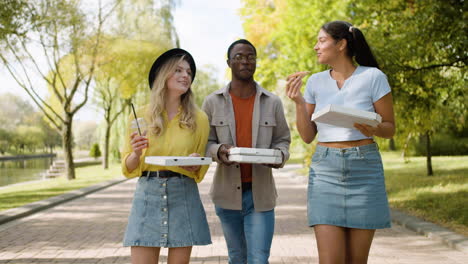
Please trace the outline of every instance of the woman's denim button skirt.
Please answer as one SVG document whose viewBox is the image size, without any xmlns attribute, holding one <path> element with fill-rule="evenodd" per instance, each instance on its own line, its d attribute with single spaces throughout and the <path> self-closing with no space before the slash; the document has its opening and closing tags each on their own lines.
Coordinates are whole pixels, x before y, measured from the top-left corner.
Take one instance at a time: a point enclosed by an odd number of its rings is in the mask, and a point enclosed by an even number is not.
<svg viewBox="0 0 468 264">
<path fill-rule="evenodd" d="M 201 202 L 197 184 L 192 178 L 186 177 L 172 177 L 168 178 L 148 177 L 143 176 L 139 178 L 133 200 L 132 208 L 129 217 L 124 239 L 123 246 L 166 247 L 184 247 L 196 245 L 204 245 L 211 244 L 211 238 L 204 208 Z"/>
<path fill-rule="evenodd" d="M 387 228 L 391 226 L 391 222 L 388 201 L 386 192 L 382 160 L 376 143 L 363 146 L 342 149 L 336 148 L 330 148 L 318 145 L 312 159 L 309 175 L 308 194 L 308 220 L 309 226 L 321 224 L 361 229 L 376 229 Z"/>
</svg>

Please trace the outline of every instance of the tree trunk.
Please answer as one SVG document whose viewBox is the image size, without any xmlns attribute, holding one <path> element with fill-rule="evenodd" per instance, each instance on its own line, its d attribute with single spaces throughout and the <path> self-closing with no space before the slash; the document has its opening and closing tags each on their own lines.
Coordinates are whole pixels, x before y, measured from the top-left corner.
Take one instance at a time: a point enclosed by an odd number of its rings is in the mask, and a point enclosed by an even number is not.
<svg viewBox="0 0 468 264">
<path fill-rule="evenodd" d="M 396 150 L 395 142 L 393 138 L 392 137 L 389 141 L 389 150 L 394 151 Z"/>
<path fill-rule="evenodd" d="M 66 118 L 65 122 L 63 123 L 62 134 L 62 142 L 65 160 L 65 164 L 66 174 L 68 180 L 72 180 L 76 178 L 75 175 L 73 156 L 72 141 L 72 117 L 67 115 Z"/>
<path fill-rule="evenodd" d="M 432 176 L 433 175 L 432 162 L 431 144 L 430 137 L 430 132 L 428 131 L 427 130 L 425 134 L 426 140 L 426 149 L 427 167 L 427 174 L 428 176 Z"/>
<path fill-rule="evenodd" d="M 106 122 L 106 128 L 104 145 L 104 149 L 103 151 L 104 153 L 102 162 L 103 166 L 104 169 L 108 169 L 109 155 L 109 150 L 110 134 L 111 126 L 110 122 Z"/>
<path fill-rule="evenodd" d="M 409 145 L 410 140 L 412 135 L 413 134 L 409 133 L 406 138 L 402 153 L 402 155 L 401 155 L 405 162 L 406 163 L 410 161 L 408 160 L 407 159 L 407 152 Z"/>
</svg>

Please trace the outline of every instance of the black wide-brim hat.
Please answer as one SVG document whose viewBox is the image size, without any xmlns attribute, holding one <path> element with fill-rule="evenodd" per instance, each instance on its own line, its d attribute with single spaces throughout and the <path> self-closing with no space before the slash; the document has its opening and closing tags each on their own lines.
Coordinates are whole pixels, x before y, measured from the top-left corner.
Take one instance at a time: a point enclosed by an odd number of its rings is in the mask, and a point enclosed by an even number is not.
<svg viewBox="0 0 468 264">
<path fill-rule="evenodd" d="M 187 60 L 191 69 L 192 78 L 191 82 L 193 83 L 194 79 L 195 79 L 196 69 L 195 61 L 194 60 L 190 53 L 185 50 L 179 48 L 175 48 L 167 51 L 162 54 L 156 59 L 151 68 L 149 74 L 149 85 L 152 90 L 152 86 L 157 75 L 160 69 L 167 61 L 169 59 L 173 57 L 181 57 L 185 55 L 185 60 Z"/>
</svg>

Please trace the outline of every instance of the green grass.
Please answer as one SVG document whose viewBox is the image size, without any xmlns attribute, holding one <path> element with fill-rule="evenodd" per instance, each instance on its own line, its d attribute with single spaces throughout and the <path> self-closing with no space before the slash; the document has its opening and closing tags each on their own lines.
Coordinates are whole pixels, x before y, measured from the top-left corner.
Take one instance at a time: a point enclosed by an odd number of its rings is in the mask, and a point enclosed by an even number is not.
<svg viewBox="0 0 468 264">
<path fill-rule="evenodd" d="M 468 204 L 468 156 L 433 157 L 433 164 L 434 176 L 427 176 L 426 167 L 426 161 L 425 157 L 412 157 L 409 162 L 405 163 L 398 153 L 389 153 L 383 153 L 387 190 L 391 206 L 424 219 L 441 225 L 468 236 L 468 211 L 466 207 Z"/>
<path fill-rule="evenodd" d="M 440 225 L 468 236 L 468 156 L 453 156 L 447 157 L 443 156 L 433 157 L 432 161 L 434 174 L 433 176 L 427 176 L 425 157 L 411 157 L 409 162 L 405 163 L 401 157 L 399 152 L 382 152 L 382 158 L 384 163 L 386 182 L 386 186 L 391 207 Z M 308 168 L 297 169 L 297 173 L 303 175 L 308 175 Z"/>
<path fill-rule="evenodd" d="M 121 177 L 120 164 L 115 163 L 111 163 L 108 170 L 103 170 L 102 165 L 98 165 L 76 168 L 76 179 L 71 181 L 68 180 L 64 177 L 48 180 L 22 184 L 0 189 L 0 211 L 21 206 L 26 204 L 62 194 L 67 192 L 96 184 L 105 181 Z"/>
</svg>

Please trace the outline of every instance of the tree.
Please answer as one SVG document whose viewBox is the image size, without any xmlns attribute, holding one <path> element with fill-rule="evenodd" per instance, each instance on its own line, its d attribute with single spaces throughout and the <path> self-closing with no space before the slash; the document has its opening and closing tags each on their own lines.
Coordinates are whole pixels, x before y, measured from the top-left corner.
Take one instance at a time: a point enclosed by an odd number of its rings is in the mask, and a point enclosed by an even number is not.
<svg viewBox="0 0 468 264">
<path fill-rule="evenodd" d="M 115 18 L 117 27 L 113 29 L 114 35 L 105 39 L 106 49 L 102 54 L 96 76 L 95 102 L 103 111 L 105 124 L 104 133 L 104 156 L 102 162 L 104 169 L 108 168 L 111 134 L 112 127 L 118 118 L 123 114 L 137 92 L 148 90 L 146 78 L 149 66 L 153 63 L 154 59 L 166 50 L 178 44 L 178 38 L 173 25 L 172 10 L 175 6 L 174 1 L 168 0 L 159 0 L 155 2 L 151 0 L 125 0 L 119 7 Z M 126 7 L 131 6 L 135 12 L 128 12 Z"/>
<path fill-rule="evenodd" d="M 325 68 L 316 62 L 316 57 L 313 48 L 316 42 L 316 37 L 321 25 L 332 20 L 341 19 L 347 20 L 351 15 L 346 11 L 350 1 L 346 0 L 329 1 L 269 0 L 244 0 L 240 14 L 244 19 L 243 27 L 247 37 L 257 48 L 258 56 L 258 64 L 256 78 L 266 88 L 272 90 L 276 88 L 277 80 L 283 80 L 291 73 L 300 70 L 319 71 Z"/>
<path fill-rule="evenodd" d="M 178 45 L 178 38 L 173 23 L 172 11 L 175 6 L 174 0 L 124 0 L 118 8 L 114 18 L 116 27 L 112 29 L 113 34 L 104 38 L 106 48 L 100 57 L 99 65 L 97 69 L 94 102 L 103 112 L 105 125 L 104 129 L 104 156 L 102 162 L 104 169 L 108 168 L 112 127 L 118 120 L 121 115 L 126 113 L 127 108 L 131 102 L 147 102 L 148 85 L 146 77 L 150 66 L 159 55 L 166 50 Z M 130 5 L 133 12 L 127 12 Z M 139 93 L 142 100 L 137 99 Z"/>
<path fill-rule="evenodd" d="M 2 128 L 0 128 L 0 154 L 5 155 L 6 152 L 10 150 L 12 138 L 13 135 L 8 131 Z"/>
<path fill-rule="evenodd" d="M 91 148 L 89 155 L 94 158 L 96 159 L 101 156 L 101 152 L 99 146 L 98 142 L 97 144 L 96 142 Z"/>
<path fill-rule="evenodd" d="M 213 77 L 217 75 L 217 71 L 213 65 L 204 65 L 201 69 L 197 70 L 195 79 L 192 85 L 192 89 L 194 94 L 196 104 L 197 104 L 200 108 L 206 96 L 215 91 L 221 88 L 221 84 Z"/>
<path fill-rule="evenodd" d="M 132 40 L 146 41 L 157 45 L 162 42 L 163 46 L 168 43 L 177 47 L 179 47 L 179 39 L 174 26 L 173 17 L 173 11 L 176 6 L 176 0 L 123 0 L 117 9 L 117 13 L 115 17 L 113 17 L 116 26 L 113 30 L 113 35 L 118 36 L 121 38 Z M 133 10 L 133 12 L 128 12 L 128 10 Z"/>
<path fill-rule="evenodd" d="M 61 145 L 62 141 L 60 133 L 56 130 L 52 128 L 46 120 L 45 116 L 41 113 L 36 113 L 37 117 L 38 115 L 39 122 L 38 126 L 41 128 L 43 137 L 42 139 L 43 145 L 45 149 L 45 152 L 53 153 L 54 148 Z"/>
<path fill-rule="evenodd" d="M 28 24 L 35 19 L 35 15 L 31 8 L 30 4 L 25 1 L 21 0 L 5 0 L 0 2 L 0 40 L 7 38 L 10 35 L 25 35 L 28 30 Z"/>
<path fill-rule="evenodd" d="M 244 27 L 247 37 L 258 47 L 258 58 L 257 79 L 266 87 L 275 87 L 277 80 L 281 80 L 290 73 L 299 70 L 309 70 L 316 72 L 325 69 L 316 63 L 313 49 L 320 26 L 332 20 L 347 20 L 362 30 L 374 51 L 381 68 L 387 75 L 392 88 L 397 119 L 397 142 L 409 142 L 409 135 L 424 135 L 427 143 L 427 162 L 428 174 L 432 174 L 430 143 L 431 135 L 438 132 L 439 128 L 446 128 L 449 124 L 457 123 L 460 130 L 466 126 L 467 103 L 466 83 L 467 79 L 466 66 L 468 54 L 467 47 L 465 0 L 444 1 L 440 0 L 412 0 L 380 1 L 374 0 L 354 1 L 348 0 L 332 1 L 265 0 L 261 1 L 245 0 L 240 14 L 245 18 Z M 289 120 L 295 118 L 287 114 Z"/>
<path fill-rule="evenodd" d="M 325 67 L 317 63 L 315 52 L 313 48 L 316 42 L 316 37 L 320 28 L 325 23 L 336 19 L 349 20 L 350 14 L 347 9 L 351 1 L 347 0 L 325 1 L 277 0 L 243 0 L 243 7 L 240 12 L 244 20 L 243 26 L 246 36 L 257 48 L 257 64 L 256 79 L 265 88 L 275 92 L 283 99 L 285 87 L 285 77 L 294 72 L 307 70 L 314 72 L 323 71 Z M 291 129 L 292 144 L 291 149 L 305 150 L 305 147 L 310 154 L 314 147 L 307 146 L 302 142 L 296 129 L 294 104 L 287 98 L 283 102 L 286 117 Z"/>
<path fill-rule="evenodd" d="M 163 41 L 158 45 L 148 42 L 134 40 L 119 39 L 105 40 L 108 42 L 106 51 L 103 54 L 101 63 L 97 70 L 94 102 L 98 106 L 103 110 L 105 126 L 104 131 L 104 156 L 102 161 L 104 169 L 108 169 L 111 129 L 117 118 L 123 114 L 130 103 L 134 94 L 138 91 L 148 91 L 148 86 L 146 78 L 147 70 L 157 56 L 170 47 L 169 45 L 164 45 Z"/>
<path fill-rule="evenodd" d="M 97 125 L 95 121 L 81 121 L 77 122 L 74 122 L 73 132 L 76 137 L 75 136 L 75 141 L 77 148 L 84 150 L 85 149 L 89 149 L 93 146 L 91 145 L 98 140 L 97 133 Z"/>
<path fill-rule="evenodd" d="M 0 105 L 0 123 L 3 129 L 10 131 L 14 131 L 18 125 L 27 123 L 31 123 L 31 118 L 35 111 L 29 102 L 18 96 L 11 93 L 0 94 L 0 99 L 2 103 Z"/>
<path fill-rule="evenodd" d="M 0 135 L 0 145 L 2 145 L 0 152 L 4 153 L 10 150 L 10 145 L 15 147 L 18 150 L 21 145 L 33 152 L 35 152 L 37 148 L 49 148 L 50 150 L 56 145 L 60 144 L 60 137 L 58 133 L 52 129 L 44 120 L 44 115 L 36 111 L 28 101 L 16 95 L 10 93 L 0 94 L 0 100 L 3 104 L 0 104 L 0 123 L 2 127 Z"/>
<path fill-rule="evenodd" d="M 13 139 L 13 143 L 17 149 L 25 150 L 26 149 L 31 153 L 37 152 L 35 150 L 43 145 L 42 140 L 45 136 L 40 128 L 36 126 L 20 125 L 15 131 Z"/>
<path fill-rule="evenodd" d="M 37 3 L 34 10 L 38 17 L 37 21 L 31 22 L 30 30 L 26 36 L 12 35 L 5 39 L 4 46 L 11 56 L 0 54 L 0 58 L 11 75 L 16 81 L 27 93 L 55 128 L 62 135 L 62 144 L 64 149 L 67 179 L 71 180 L 75 178 L 72 148 L 72 128 L 73 118 L 77 111 L 85 105 L 88 99 L 88 91 L 94 76 L 100 46 L 103 24 L 119 2 L 113 3 L 109 6 L 102 6 L 99 0 L 99 7 L 94 21 L 81 10 L 78 1 L 55 0 L 51 1 L 42 0 Z M 40 94 L 38 85 L 34 78 L 38 76 L 46 83 L 51 92 L 51 96 L 58 102 L 55 108 Z M 48 67 L 41 66 L 39 55 L 33 52 L 33 48 L 39 48 L 43 54 L 43 59 Z M 36 76 L 31 72 L 30 67 L 34 70 Z"/>
<path fill-rule="evenodd" d="M 466 91 L 468 52 L 465 47 L 468 40 L 466 32 L 464 1 L 457 0 L 445 1 L 440 0 L 412 1 L 403 0 L 387 2 L 367 0 L 357 2 L 351 8 L 356 24 L 363 29 L 379 60 L 382 69 L 387 75 L 391 84 L 395 103 L 395 111 L 397 115 L 397 133 L 401 135 L 400 141 L 409 139 L 410 135 L 421 135 L 426 140 L 427 174 L 433 175 L 431 156 L 431 138 L 433 134 L 439 132 L 455 123 L 460 130 L 467 125 L 465 118 L 467 114 L 466 104 L 468 97 Z"/>
</svg>

